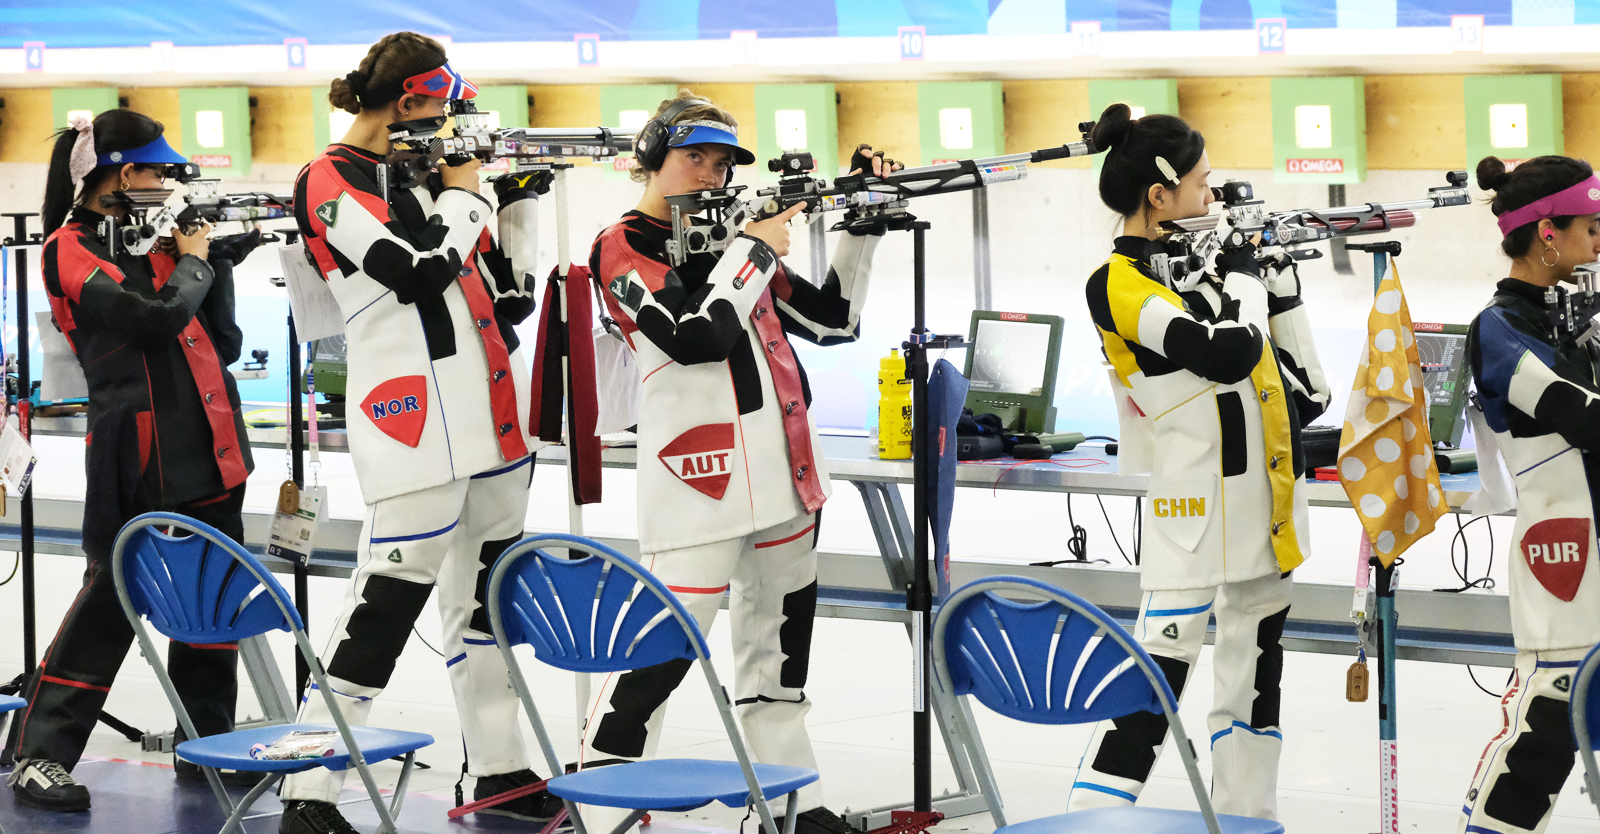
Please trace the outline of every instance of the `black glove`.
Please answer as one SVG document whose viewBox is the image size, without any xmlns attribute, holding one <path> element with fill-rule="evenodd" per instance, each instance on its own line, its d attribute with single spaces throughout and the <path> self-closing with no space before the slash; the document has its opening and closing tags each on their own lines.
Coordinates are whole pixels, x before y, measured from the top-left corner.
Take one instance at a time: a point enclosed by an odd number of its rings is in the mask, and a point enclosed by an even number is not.
<svg viewBox="0 0 1600 834">
<path fill-rule="evenodd" d="M 248 255 L 260 245 L 263 235 L 259 228 L 249 232 L 210 238 L 207 260 L 214 263 L 220 260 L 226 260 L 236 265 L 242 263 Z"/>
<path fill-rule="evenodd" d="M 1217 254 L 1215 261 L 1218 279 L 1222 281 L 1228 273 L 1243 273 L 1258 278 L 1262 277 L 1256 255 L 1257 247 L 1252 243 L 1247 241 L 1241 245 L 1227 248 Z"/>
<path fill-rule="evenodd" d="M 882 170 L 884 174 L 891 173 L 899 163 L 886 157 L 883 151 L 871 151 L 871 145 L 861 144 L 856 149 L 851 159 L 847 170 L 851 171 L 860 170 L 863 176 L 874 176 L 872 162 L 873 156 L 882 159 Z M 867 150 L 871 153 L 863 153 Z"/>
<path fill-rule="evenodd" d="M 549 170 L 535 170 L 533 171 L 503 174 L 493 180 L 493 187 L 498 199 L 498 206 L 502 208 L 524 199 L 534 199 L 548 192 L 553 182 L 554 172 Z"/>
</svg>

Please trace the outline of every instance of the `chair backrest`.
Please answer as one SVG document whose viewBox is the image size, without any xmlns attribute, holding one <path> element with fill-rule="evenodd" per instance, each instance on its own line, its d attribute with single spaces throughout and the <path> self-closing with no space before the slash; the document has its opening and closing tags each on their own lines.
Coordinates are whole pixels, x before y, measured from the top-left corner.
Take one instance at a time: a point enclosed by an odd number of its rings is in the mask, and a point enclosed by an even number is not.
<svg viewBox="0 0 1600 834">
<path fill-rule="evenodd" d="M 1570 702 L 1571 720 L 1575 741 L 1579 750 L 1593 751 L 1600 748 L 1595 733 L 1600 727 L 1600 690 L 1594 686 L 1594 678 L 1600 666 L 1600 644 L 1588 652 L 1574 676 Z"/>
<path fill-rule="evenodd" d="M 302 629 L 302 622 L 287 592 L 253 555 L 227 536 L 201 521 L 175 513 L 154 512 L 140 515 L 124 526 L 114 544 L 112 562 L 119 595 L 123 595 L 125 608 L 147 619 L 163 636 L 194 644 L 231 642 L 276 629 L 287 631 Z M 163 525 L 192 531 L 192 535 L 179 537 L 158 530 Z"/>
<path fill-rule="evenodd" d="M 1177 703 L 1166 681 L 1145 651 L 1121 626 L 1093 604 L 1065 590 L 1023 577 L 995 577 L 970 583 L 953 593 L 938 613 L 932 634 L 935 670 L 944 689 L 956 695 L 971 694 L 993 711 L 1024 722 L 1043 724 L 1073 724 L 1113 718 L 1140 711 L 1163 712 L 1163 704 L 1170 709 Z M 1036 602 L 1020 602 L 1005 598 L 1002 592 L 1039 598 Z"/>
<path fill-rule="evenodd" d="M 694 620 L 666 587 L 634 560 L 604 545 L 585 539 L 554 534 L 530 537 L 512 546 L 497 561 L 487 586 L 491 621 L 498 621 L 508 645 L 528 644 L 542 662 L 574 672 L 599 672 L 637 669 L 673 660 L 705 658 L 710 653 Z M 591 554 L 578 560 L 552 554 L 543 547 L 559 547 L 562 554 L 581 549 Z"/>
</svg>

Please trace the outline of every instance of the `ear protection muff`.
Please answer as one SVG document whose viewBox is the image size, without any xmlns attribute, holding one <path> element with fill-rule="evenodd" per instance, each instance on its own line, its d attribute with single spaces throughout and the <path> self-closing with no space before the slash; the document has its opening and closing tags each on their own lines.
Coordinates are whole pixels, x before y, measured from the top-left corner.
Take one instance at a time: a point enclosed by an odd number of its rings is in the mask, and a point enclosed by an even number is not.
<svg viewBox="0 0 1600 834">
<path fill-rule="evenodd" d="M 650 172 L 659 171 L 670 149 L 668 143 L 672 134 L 671 126 L 676 117 L 692 106 L 711 106 L 711 102 L 701 99 L 684 99 L 675 102 L 659 115 L 648 120 L 634 138 L 634 154 L 640 166 Z M 734 167 L 730 165 L 724 185 L 732 183 Z"/>
</svg>

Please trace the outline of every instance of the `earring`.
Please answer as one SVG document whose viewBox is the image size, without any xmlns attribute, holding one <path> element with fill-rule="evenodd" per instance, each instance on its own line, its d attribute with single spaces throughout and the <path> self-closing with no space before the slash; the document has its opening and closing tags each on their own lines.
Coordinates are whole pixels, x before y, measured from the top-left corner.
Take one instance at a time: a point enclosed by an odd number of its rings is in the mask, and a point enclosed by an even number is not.
<svg viewBox="0 0 1600 834">
<path fill-rule="evenodd" d="M 1559 263 L 1561 258 L 1560 252 L 1550 245 L 1550 239 L 1546 238 L 1546 249 L 1541 253 L 1541 263 L 1547 267 L 1552 267 Z M 1545 255 L 1554 251 L 1557 255 L 1557 262 L 1545 262 Z"/>
</svg>

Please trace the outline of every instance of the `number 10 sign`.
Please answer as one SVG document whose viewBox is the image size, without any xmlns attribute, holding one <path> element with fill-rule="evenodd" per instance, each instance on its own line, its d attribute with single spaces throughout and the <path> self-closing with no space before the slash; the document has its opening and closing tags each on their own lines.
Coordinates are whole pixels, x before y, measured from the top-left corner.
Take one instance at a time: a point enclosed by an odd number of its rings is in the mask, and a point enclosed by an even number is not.
<svg viewBox="0 0 1600 834">
<path fill-rule="evenodd" d="M 1256 22 L 1256 43 L 1258 54 L 1283 54 L 1285 50 L 1285 44 L 1287 29 L 1287 18 L 1258 18 Z"/>
</svg>

